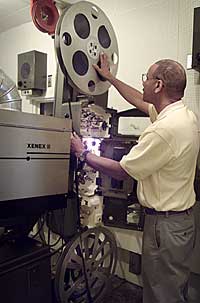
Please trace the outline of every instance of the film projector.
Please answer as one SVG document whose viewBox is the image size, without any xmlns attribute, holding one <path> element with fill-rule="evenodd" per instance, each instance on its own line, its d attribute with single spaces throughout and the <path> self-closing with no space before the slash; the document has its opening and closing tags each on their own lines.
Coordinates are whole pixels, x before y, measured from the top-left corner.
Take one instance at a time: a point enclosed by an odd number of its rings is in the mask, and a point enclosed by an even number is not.
<svg viewBox="0 0 200 303">
<path fill-rule="evenodd" d="M 81 112 L 81 98 L 89 100 L 93 102 L 100 102 L 107 105 L 107 95 L 110 84 L 99 77 L 93 67 L 92 64 L 99 64 L 99 56 L 101 52 L 105 52 L 108 56 L 112 73 L 116 76 L 118 65 L 118 49 L 116 37 L 112 25 L 102 10 L 98 7 L 90 2 L 83 1 L 72 5 L 68 5 L 63 11 L 58 21 L 55 33 L 55 48 L 59 64 L 60 70 L 58 70 L 56 90 L 55 116 L 65 116 L 67 112 L 72 119 L 73 127 L 76 132 L 80 134 L 80 114 L 77 118 L 77 106 Z M 109 278 L 115 270 L 117 259 L 117 249 L 115 240 L 112 234 L 109 230 L 102 227 L 95 227 L 84 232 L 68 243 L 59 261 L 56 273 L 55 282 L 55 288 L 56 296 L 59 302 L 101 302 L 105 294 L 109 287 Z M 90 294 L 88 299 L 87 284 L 90 290 Z M 83 256 L 85 261 L 83 266 L 82 260 Z M 71 100 L 68 104 L 64 100 Z M 65 98 L 66 91 L 69 93 Z M 88 277 L 86 282 L 85 275 Z"/>
</svg>

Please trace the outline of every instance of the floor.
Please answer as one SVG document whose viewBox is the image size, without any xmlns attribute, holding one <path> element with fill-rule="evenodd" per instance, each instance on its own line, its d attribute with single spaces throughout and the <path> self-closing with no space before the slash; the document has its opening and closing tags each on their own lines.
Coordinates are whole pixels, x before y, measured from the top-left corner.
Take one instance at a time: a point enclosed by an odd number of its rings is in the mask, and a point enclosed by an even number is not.
<svg viewBox="0 0 200 303">
<path fill-rule="evenodd" d="M 109 285 L 109 290 L 108 294 L 104 296 L 104 297 L 100 302 L 98 299 L 98 303 L 142 303 L 142 288 L 134 284 L 132 284 L 123 279 L 120 278 L 114 275 L 111 279 L 111 285 Z M 82 298 L 83 299 L 79 301 L 79 299 L 70 301 L 69 303 L 80 303 L 78 302 L 84 303 L 88 303 L 89 301 L 87 298 L 86 300 Z M 59 303 L 53 295 L 54 298 L 52 303 Z"/>
<path fill-rule="evenodd" d="M 142 288 L 134 284 L 132 284 L 115 276 L 114 276 L 112 280 L 112 288 L 110 292 L 104 299 L 103 303 L 142 303 Z M 198 274 L 192 273 L 191 275 L 189 287 L 189 299 L 188 303 L 199 303 L 200 301 L 200 275 Z"/>
<path fill-rule="evenodd" d="M 125 280 L 121 279 L 116 276 L 112 278 L 112 288 L 109 295 L 108 293 L 107 297 L 106 295 L 102 303 L 142 303 L 142 288 L 134 284 L 132 284 L 128 282 Z"/>
<path fill-rule="evenodd" d="M 189 303 L 199 303 L 200 301 L 200 275 L 198 274 L 192 273 L 191 275 L 189 289 Z"/>
</svg>

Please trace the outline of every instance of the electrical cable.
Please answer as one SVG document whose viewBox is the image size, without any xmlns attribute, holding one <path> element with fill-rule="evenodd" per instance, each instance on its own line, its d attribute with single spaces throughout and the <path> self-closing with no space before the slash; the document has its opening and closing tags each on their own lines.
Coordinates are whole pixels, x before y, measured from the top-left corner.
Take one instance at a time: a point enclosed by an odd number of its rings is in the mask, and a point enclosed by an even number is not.
<svg viewBox="0 0 200 303">
<path fill-rule="evenodd" d="M 65 208 L 63 208 L 62 211 L 62 215 L 63 219 L 62 217 L 63 221 L 63 225 L 61 225 L 62 229 L 62 234 L 64 238 L 65 236 Z M 66 200 L 66 202 L 67 202 L 67 201 Z M 66 204 L 66 206 L 67 206 L 67 205 Z"/>
<path fill-rule="evenodd" d="M 43 216 L 43 222 L 40 217 L 39 219 L 38 222 L 39 229 L 43 223 L 43 227 L 39 233 L 39 237 L 41 241 L 43 244 L 44 245 L 48 244 L 46 242 L 44 231 L 45 217 L 45 213 Z"/>
<path fill-rule="evenodd" d="M 44 226 L 44 223 L 45 221 L 42 215 L 41 218 L 43 218 L 43 222 L 42 222 L 40 227 L 36 233 L 36 234 L 31 237 L 33 239 L 37 237 L 37 235 L 39 235 Z"/>
<path fill-rule="evenodd" d="M 54 250 L 51 252 L 50 251 L 50 256 L 52 256 L 58 252 L 66 246 L 66 245 L 65 241 L 64 244 L 61 245 L 58 249 Z"/>
<path fill-rule="evenodd" d="M 78 167 L 75 172 L 75 183 L 76 189 L 77 207 L 78 216 L 77 221 L 77 227 L 79 232 L 80 244 L 80 251 L 83 267 L 83 272 L 85 279 L 87 295 L 88 299 L 88 303 L 93 303 L 93 302 L 89 286 L 88 279 L 87 275 L 86 270 L 85 260 L 83 254 L 83 242 L 81 228 L 80 213 L 80 209 L 81 205 L 79 197 L 78 182 L 78 176 L 77 171 L 78 173 Z"/>
<path fill-rule="evenodd" d="M 72 121 L 72 131 L 74 131 L 73 126 L 73 118 L 72 120 L 73 117 L 72 112 L 71 101 L 71 97 L 72 97 L 71 95 L 68 99 L 69 111 L 69 117 Z M 64 79 L 66 86 L 69 85 L 66 76 Z"/>
</svg>

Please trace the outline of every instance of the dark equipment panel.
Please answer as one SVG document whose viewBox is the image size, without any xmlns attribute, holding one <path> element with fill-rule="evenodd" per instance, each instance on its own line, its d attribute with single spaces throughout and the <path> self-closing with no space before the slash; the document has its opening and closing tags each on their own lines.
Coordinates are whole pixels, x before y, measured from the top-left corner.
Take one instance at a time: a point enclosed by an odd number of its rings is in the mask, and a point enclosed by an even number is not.
<svg viewBox="0 0 200 303">
<path fill-rule="evenodd" d="M 0 253 L 0 284 L 1 302 L 10 303 L 45 303 L 52 303 L 51 286 L 51 277 L 50 258 L 49 247 L 43 245 L 39 242 L 33 239 L 27 238 L 26 240 L 17 242 L 8 242 L 1 246 Z"/>
<path fill-rule="evenodd" d="M 118 180 L 100 173 L 100 177 L 98 181 L 99 189 L 100 193 L 104 196 L 103 203 L 104 203 L 103 214 L 103 222 L 105 226 L 109 226 L 137 230 L 142 230 L 144 222 L 144 215 L 143 208 L 141 207 L 137 198 L 137 181 L 130 177 L 129 179 L 125 180 Z M 101 153 L 101 156 L 112 159 L 118 161 L 122 159 L 123 155 L 127 154 L 133 146 L 137 144 L 137 138 L 132 138 L 123 136 L 119 136 L 111 139 L 104 139 L 101 143 L 100 149 Z"/>
<path fill-rule="evenodd" d="M 200 7 L 198 7 L 194 9 L 194 13 L 193 30 L 193 39 L 192 56 L 192 68 L 198 71 L 200 71 Z"/>
<path fill-rule="evenodd" d="M 143 231 L 144 221 L 144 214 L 142 206 L 137 202 L 133 203 L 128 201 L 124 199 L 120 199 L 108 197 L 104 197 L 103 219 L 104 226 L 108 226 L 121 228 L 141 231 L 142 229 Z"/>
<path fill-rule="evenodd" d="M 109 197 L 107 196 L 114 197 L 123 199 L 127 199 L 127 198 L 133 191 L 135 181 L 134 179 L 130 177 L 129 179 L 122 181 L 113 178 L 100 173 L 100 177 L 98 181 L 99 188 L 103 195 L 104 196 Z M 101 143 L 100 149 L 102 158 L 103 157 L 108 158 L 118 161 L 120 161 L 123 156 L 124 155 L 128 153 L 132 147 L 133 146 L 137 144 L 136 139 L 124 137 L 114 137 L 116 138 L 108 139 L 104 139 Z"/>
</svg>

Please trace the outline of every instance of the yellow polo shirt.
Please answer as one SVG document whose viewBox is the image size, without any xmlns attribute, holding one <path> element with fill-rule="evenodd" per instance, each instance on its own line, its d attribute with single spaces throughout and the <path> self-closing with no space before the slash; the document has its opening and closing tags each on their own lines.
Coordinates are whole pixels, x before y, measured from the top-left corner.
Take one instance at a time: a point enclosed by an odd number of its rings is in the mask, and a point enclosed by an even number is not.
<svg viewBox="0 0 200 303">
<path fill-rule="evenodd" d="M 155 209 L 159 211 L 164 211 L 171 210 L 178 211 L 190 208 L 195 202 L 195 194 L 193 184 L 195 175 L 196 163 L 199 150 L 199 140 L 197 119 L 193 112 L 184 105 L 182 101 L 178 101 L 165 107 L 156 117 L 156 113 L 155 108 L 150 105 L 149 112 L 152 123 L 143 133 L 140 137 L 137 145 L 133 147 L 129 153 L 122 158 L 120 164 L 125 171 L 132 177 L 138 181 L 138 199 L 143 206 Z"/>
</svg>

